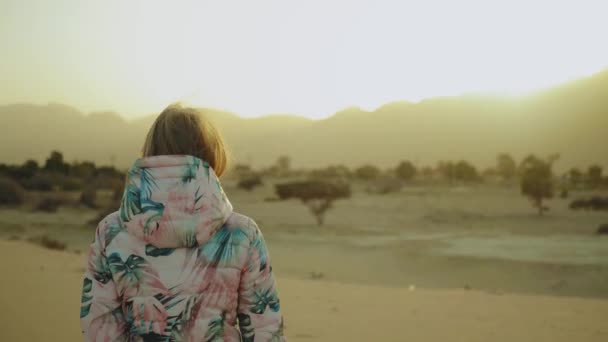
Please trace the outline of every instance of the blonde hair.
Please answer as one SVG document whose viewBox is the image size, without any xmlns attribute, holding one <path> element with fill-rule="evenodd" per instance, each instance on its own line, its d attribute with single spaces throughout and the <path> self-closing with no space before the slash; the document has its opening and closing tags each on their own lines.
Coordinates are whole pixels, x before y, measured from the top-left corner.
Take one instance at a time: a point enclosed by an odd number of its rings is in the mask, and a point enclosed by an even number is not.
<svg viewBox="0 0 608 342">
<path fill-rule="evenodd" d="M 142 152 L 144 157 L 163 155 L 189 155 L 197 157 L 208 162 L 218 176 L 222 175 L 228 167 L 228 154 L 222 136 L 212 123 L 206 119 L 200 109 L 185 107 L 177 103 L 169 106 L 158 116 L 148 133 Z"/>
</svg>

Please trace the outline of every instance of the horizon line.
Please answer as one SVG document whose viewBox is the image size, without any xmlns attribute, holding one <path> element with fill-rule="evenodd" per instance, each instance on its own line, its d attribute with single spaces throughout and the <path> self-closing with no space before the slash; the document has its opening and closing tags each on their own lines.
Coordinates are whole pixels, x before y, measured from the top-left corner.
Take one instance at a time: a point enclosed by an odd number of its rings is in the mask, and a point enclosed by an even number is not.
<svg viewBox="0 0 608 342">
<path fill-rule="evenodd" d="M 328 119 L 340 113 L 355 109 L 367 113 L 373 113 L 386 106 L 395 103 L 416 105 L 426 101 L 469 97 L 488 98 L 496 100 L 519 100 L 523 98 L 536 95 L 543 92 L 561 87 L 574 82 L 586 80 L 604 73 L 608 73 L 608 67 L 593 73 L 580 77 L 570 79 L 551 86 L 547 86 L 524 92 L 517 92 L 505 90 L 479 91 L 469 91 L 454 95 L 439 95 L 422 98 L 418 100 L 398 99 L 387 101 L 373 108 L 368 108 L 358 105 L 347 105 L 324 116 L 316 117 L 310 117 L 304 114 L 272 112 L 249 115 L 242 115 L 235 111 L 219 106 L 208 106 L 196 104 L 186 100 L 177 100 L 168 104 L 181 102 L 192 107 L 216 111 L 236 116 L 242 119 L 258 119 L 272 117 L 292 117 L 304 119 L 311 121 L 319 121 Z M 53 101 L 48 101 L 43 104 L 39 102 L 30 102 L 17 101 L 13 102 L 0 104 L 0 107 L 7 106 L 29 105 L 38 106 L 50 106 L 55 105 L 68 107 L 77 111 L 85 116 L 100 114 L 115 114 L 125 121 L 129 122 L 146 118 L 152 116 L 158 115 L 164 108 L 155 113 L 127 115 L 116 110 L 106 109 L 93 110 L 85 111 L 73 105 L 65 103 Z"/>
</svg>

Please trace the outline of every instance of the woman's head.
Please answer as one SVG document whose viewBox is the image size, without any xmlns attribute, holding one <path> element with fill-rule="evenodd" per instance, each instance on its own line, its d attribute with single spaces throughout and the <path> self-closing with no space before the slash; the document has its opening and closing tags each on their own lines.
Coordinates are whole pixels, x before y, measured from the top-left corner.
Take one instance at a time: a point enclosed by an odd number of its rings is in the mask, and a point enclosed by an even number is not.
<svg viewBox="0 0 608 342">
<path fill-rule="evenodd" d="M 184 107 L 180 104 L 173 104 L 166 108 L 157 118 L 149 131 L 142 151 L 144 157 L 163 155 L 191 155 L 202 159 L 208 162 L 218 176 L 222 175 L 226 170 L 228 157 L 222 137 L 215 127 L 203 117 L 199 109 Z"/>
</svg>

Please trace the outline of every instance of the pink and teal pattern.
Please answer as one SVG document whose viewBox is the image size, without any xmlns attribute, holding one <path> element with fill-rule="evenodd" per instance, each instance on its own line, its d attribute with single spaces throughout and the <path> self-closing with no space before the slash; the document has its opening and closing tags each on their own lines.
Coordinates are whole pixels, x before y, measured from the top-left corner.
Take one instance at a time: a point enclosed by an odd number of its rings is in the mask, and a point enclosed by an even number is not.
<svg viewBox="0 0 608 342">
<path fill-rule="evenodd" d="M 203 160 L 190 156 L 157 156 L 138 159 L 129 171 L 120 210 L 106 217 L 99 225 L 89 253 L 83 286 L 81 305 L 81 324 L 86 341 L 285 341 L 280 303 L 267 248 L 262 233 L 253 220 L 234 212 L 212 168 Z"/>
</svg>

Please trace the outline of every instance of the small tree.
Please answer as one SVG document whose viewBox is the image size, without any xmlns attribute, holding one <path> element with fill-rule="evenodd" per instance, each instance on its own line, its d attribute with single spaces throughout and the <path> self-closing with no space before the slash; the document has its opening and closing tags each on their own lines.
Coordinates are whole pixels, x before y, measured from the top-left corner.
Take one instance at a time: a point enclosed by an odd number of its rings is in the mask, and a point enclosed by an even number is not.
<svg viewBox="0 0 608 342">
<path fill-rule="evenodd" d="M 276 166 L 279 176 L 283 176 L 288 175 L 291 169 L 291 160 L 289 156 L 283 155 L 277 159 Z"/>
<path fill-rule="evenodd" d="M 496 169 L 499 175 L 505 180 L 510 180 L 516 175 L 517 167 L 516 163 L 512 156 L 506 153 L 502 153 L 497 156 L 497 160 Z"/>
<path fill-rule="evenodd" d="M 331 209 L 334 201 L 341 198 L 347 198 L 351 196 L 350 186 L 346 183 L 333 183 L 316 180 L 310 180 L 308 181 L 292 182 L 275 185 L 276 194 L 282 200 L 286 200 L 292 198 L 296 198 L 302 201 L 309 209 L 316 219 L 319 226 L 323 225 L 324 221 L 324 216 L 327 211 Z"/>
<path fill-rule="evenodd" d="M 601 166 L 597 165 L 593 165 L 588 168 L 586 179 L 587 177 L 587 182 L 590 188 L 595 188 L 602 184 L 602 176 L 603 170 Z"/>
<path fill-rule="evenodd" d="M 403 161 L 396 167 L 395 172 L 396 176 L 400 179 L 405 181 L 409 181 L 413 179 L 416 175 L 417 174 L 417 170 L 415 166 L 409 161 Z"/>
<path fill-rule="evenodd" d="M 550 209 L 543 205 L 543 200 L 551 198 L 554 196 L 554 186 L 553 181 L 552 166 L 557 157 L 551 157 L 546 161 L 538 158 L 533 155 L 531 155 L 524 159 L 520 167 L 521 173 L 521 188 L 522 194 L 529 197 L 534 207 L 537 208 L 539 215 Z"/>
<path fill-rule="evenodd" d="M 578 187 L 581 183 L 583 179 L 583 175 L 581 171 L 580 170 L 576 168 L 572 168 L 568 173 L 568 178 L 570 182 L 570 184 L 574 187 Z"/>
<path fill-rule="evenodd" d="M 356 177 L 363 180 L 367 180 L 367 181 L 376 179 L 380 176 L 381 172 L 380 169 L 372 165 L 367 164 L 369 165 L 364 165 L 356 169 L 354 173 Z"/>
<path fill-rule="evenodd" d="M 66 175 L 68 174 L 70 165 L 64 162 L 63 154 L 57 151 L 52 151 L 50 156 L 46 160 L 44 168 L 46 171 L 58 173 Z"/>
<path fill-rule="evenodd" d="M 468 182 L 472 182 L 480 180 L 479 174 L 477 170 L 473 165 L 466 161 L 462 160 L 453 165 L 453 175 L 455 179 L 462 181 Z"/>
</svg>

